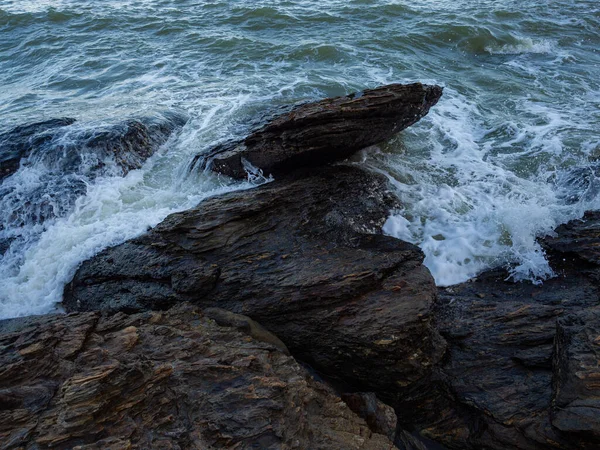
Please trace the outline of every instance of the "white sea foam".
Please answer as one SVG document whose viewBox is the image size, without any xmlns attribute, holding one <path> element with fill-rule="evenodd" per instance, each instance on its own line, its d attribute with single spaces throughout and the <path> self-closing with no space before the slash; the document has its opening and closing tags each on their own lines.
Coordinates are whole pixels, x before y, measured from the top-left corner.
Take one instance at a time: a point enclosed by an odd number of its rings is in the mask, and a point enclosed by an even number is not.
<svg viewBox="0 0 600 450">
<path fill-rule="evenodd" d="M 515 55 L 528 53 L 537 54 L 549 54 L 556 51 L 556 45 L 553 41 L 545 39 L 539 40 L 534 40 L 530 38 L 520 38 L 517 43 L 500 45 L 489 45 L 484 48 L 489 54 L 511 55 Z"/>
<path fill-rule="evenodd" d="M 384 233 L 419 245 L 425 253 L 425 264 L 431 271 L 438 285 L 446 286 L 462 282 L 477 275 L 480 271 L 499 265 L 510 265 L 513 280 L 529 279 L 538 282 L 554 275 L 536 238 L 551 232 L 558 224 L 581 215 L 585 209 L 593 208 L 597 197 L 589 196 L 576 204 L 566 205 L 554 183 L 544 182 L 548 175 L 542 168 L 532 173 L 516 174 L 514 170 L 525 166 L 526 158 L 543 151 L 545 156 L 560 154 L 562 147 L 561 137 L 557 131 L 568 122 L 551 109 L 533 105 L 529 108 L 537 114 L 537 123 L 517 130 L 507 146 L 522 142 L 522 146 L 509 154 L 494 155 L 480 108 L 458 93 L 446 88 L 445 95 L 426 120 L 434 133 L 415 132 L 412 137 L 406 136 L 407 153 L 387 157 L 385 163 L 377 162 L 378 170 L 388 174 L 405 208 L 391 214 L 384 227 Z M 515 158 L 521 158 L 520 164 L 513 164 Z M 574 187 L 569 185 L 568 189 L 572 194 Z M 521 134 L 529 136 L 526 140 Z"/>
<path fill-rule="evenodd" d="M 0 280 L 0 318 L 46 313 L 52 310 L 61 302 L 64 285 L 71 279 L 79 264 L 108 246 L 115 245 L 139 235 L 157 224 L 171 213 L 191 208 L 207 197 L 238 189 L 248 188 L 269 180 L 258 179 L 243 183 L 236 182 L 208 173 L 187 173 L 187 161 L 196 149 L 189 142 L 190 136 L 207 129 L 210 125 L 191 121 L 179 138 L 170 140 L 164 147 L 176 146 L 180 151 L 159 152 L 147 161 L 142 169 L 132 171 L 124 177 L 106 176 L 87 181 L 87 192 L 77 199 L 72 211 L 65 216 L 50 220 L 43 224 L 29 223 L 19 229 L 19 239 L 0 261 L 0 270 L 4 275 Z M 22 183 L 25 187 L 25 199 L 39 178 L 45 174 L 46 167 L 41 164 L 18 171 L 8 182 Z"/>
</svg>

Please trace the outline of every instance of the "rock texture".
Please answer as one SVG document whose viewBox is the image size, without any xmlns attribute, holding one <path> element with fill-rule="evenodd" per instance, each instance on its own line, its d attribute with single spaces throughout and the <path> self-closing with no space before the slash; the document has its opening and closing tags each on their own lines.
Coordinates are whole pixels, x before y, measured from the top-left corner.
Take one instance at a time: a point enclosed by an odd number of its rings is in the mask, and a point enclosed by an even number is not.
<svg viewBox="0 0 600 450">
<path fill-rule="evenodd" d="M 420 386 L 396 405 L 400 423 L 415 425 L 424 435 L 455 449 L 600 449 L 600 290 L 598 283 L 600 268 L 597 252 L 600 242 L 600 213 L 587 213 L 583 221 L 574 221 L 558 228 L 555 236 L 544 239 L 543 244 L 559 276 L 540 285 L 507 282 L 508 273 L 501 271 L 491 271 L 478 277 L 475 281 L 440 290 L 436 326 L 448 343 L 447 355 L 428 380 L 429 384 Z"/>
<path fill-rule="evenodd" d="M 383 86 L 347 96 L 327 99 L 312 103 L 303 104 L 272 120 L 263 127 L 255 131 L 242 141 L 227 144 L 196 157 L 196 165 L 242 180 L 248 176 L 248 172 L 258 168 L 266 175 L 279 176 L 301 167 L 314 167 L 349 157 L 357 151 L 385 140 L 421 119 L 442 96 L 442 88 L 415 83 L 407 85 L 395 84 Z"/>
<path fill-rule="evenodd" d="M 176 128 L 183 125 L 185 118 L 178 114 L 170 113 L 165 115 L 160 115 L 138 119 L 132 119 L 112 125 L 103 125 L 91 128 L 87 127 L 71 127 L 77 120 L 70 118 L 54 119 L 17 127 L 0 135 L 0 181 L 15 172 L 21 163 L 29 165 L 42 161 L 49 166 L 67 172 L 74 172 L 90 154 L 96 158 L 98 168 L 103 167 L 105 158 L 112 158 L 124 175 L 131 170 L 139 168 L 148 157 L 152 155 Z"/>
<path fill-rule="evenodd" d="M 417 247 L 381 234 L 381 227 L 396 200 L 387 192 L 387 180 L 353 167 L 338 166 L 294 175 L 254 189 L 207 200 L 192 210 L 172 215 L 146 235 L 105 251 L 83 264 L 65 290 L 64 305 L 69 311 L 107 310 L 112 312 L 167 308 L 178 302 L 189 301 L 204 307 L 217 307 L 250 316 L 279 337 L 294 355 L 333 377 L 371 391 L 398 391 L 420 379 L 443 354 L 444 343 L 429 324 L 436 290 L 431 276 L 422 263 L 423 255 Z"/>
<path fill-rule="evenodd" d="M 89 450 L 154 449 L 211 449 L 224 448 L 247 449 L 392 449 L 394 444 L 386 437 L 375 433 L 328 388 L 312 379 L 300 365 L 270 344 L 256 340 L 234 329 L 219 326 L 191 305 L 182 304 L 167 312 L 153 312 L 107 316 L 97 313 L 45 316 L 9 324 L 0 335 L 0 449 L 40 449 L 44 448 Z"/>
<path fill-rule="evenodd" d="M 374 393 L 357 392 L 359 393 L 347 393 L 342 395 L 342 399 L 350 408 L 368 423 L 371 429 L 388 437 L 393 440 L 396 434 L 397 418 L 393 408 L 379 401 Z"/>
<path fill-rule="evenodd" d="M 68 118 L 60 118 L 16 127 L 8 132 L 0 134 L 0 181 L 15 172 L 19 167 L 21 159 L 29 155 L 33 149 L 42 146 L 52 139 L 57 129 L 73 124 L 76 119 Z"/>
<path fill-rule="evenodd" d="M 18 241 L 23 235 L 23 227 L 41 224 L 50 219 L 64 216 L 71 211 L 77 198 L 85 194 L 91 181 L 100 176 L 125 176 L 130 170 L 138 169 L 167 139 L 172 132 L 184 123 L 184 117 L 177 114 L 166 114 L 109 125 L 88 126 L 76 123 L 74 119 L 57 119 L 19 127 L 0 135 L 0 255 L 4 254 L 14 240 Z M 11 177 L 20 167 L 27 171 L 23 177 Z"/>
</svg>

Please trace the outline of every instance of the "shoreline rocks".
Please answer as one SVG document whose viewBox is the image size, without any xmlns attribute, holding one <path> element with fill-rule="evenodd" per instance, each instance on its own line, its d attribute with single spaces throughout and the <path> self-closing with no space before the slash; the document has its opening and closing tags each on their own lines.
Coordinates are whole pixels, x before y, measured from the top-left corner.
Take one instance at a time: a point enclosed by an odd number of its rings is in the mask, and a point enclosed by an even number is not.
<svg viewBox="0 0 600 450">
<path fill-rule="evenodd" d="M 163 448 L 178 449 L 254 448 L 269 449 L 293 448 L 379 450 L 395 449 L 391 439 L 370 430 L 366 422 L 355 414 L 326 386 L 313 380 L 298 363 L 271 344 L 259 341 L 235 329 L 218 325 L 190 304 L 182 304 L 166 312 L 107 315 L 97 313 L 39 316 L 19 324 L 13 322 L 14 332 L 0 333 L 0 449 L 37 449 L 42 448 L 90 450 Z"/>
<path fill-rule="evenodd" d="M 454 449 L 594 449 L 600 446 L 600 390 L 597 385 L 600 378 L 600 288 L 597 283 L 600 267 L 596 253 L 600 239 L 600 212 L 588 212 L 583 218 L 558 227 L 554 236 L 548 236 L 541 241 L 558 276 L 538 286 L 528 282 L 507 282 L 508 274 L 505 270 L 487 271 L 471 282 L 440 289 L 435 315 L 435 327 L 447 342 L 448 349 L 442 363 L 434 369 L 428 391 L 422 389 L 397 407 L 397 411 L 413 408 L 406 417 L 398 414 L 401 423 L 414 425 L 424 435 Z"/>
<path fill-rule="evenodd" d="M 0 407 L 9 412 L 0 417 L 0 430 L 14 447 L 52 444 L 60 448 L 133 448 L 159 444 L 165 448 L 259 447 L 264 448 L 371 448 L 430 449 L 490 450 L 595 449 L 600 446 L 600 257 L 600 213 L 588 212 L 582 221 L 566 223 L 541 242 L 559 276 L 540 285 L 507 282 L 503 270 L 488 271 L 472 281 L 448 288 L 436 288 L 417 247 L 382 234 L 381 227 L 390 210 L 401 206 L 389 191 L 386 178 L 349 164 L 288 172 L 296 163 L 311 166 L 312 162 L 286 156 L 287 146 L 278 143 L 271 164 L 250 164 L 280 177 L 272 183 L 206 200 L 194 209 L 171 215 L 149 233 L 104 251 L 82 264 L 65 291 L 64 307 L 75 314 L 24 319 L 0 325 L 0 377 L 9 380 L 0 392 Z M 249 141 L 257 149 L 277 141 L 268 133 L 311 130 L 311 112 L 305 128 L 290 126 L 301 107 L 263 127 Z M 234 144 L 230 154 L 213 153 L 213 170 L 220 154 L 225 172 L 245 178 L 246 144 Z M 313 380 L 287 353 L 297 358 L 338 389 L 346 405 L 329 388 Z M 319 103 L 343 108 L 356 99 L 338 98 Z M 317 143 L 327 134 L 315 133 Z"/>
<path fill-rule="evenodd" d="M 187 301 L 205 308 L 216 307 L 251 317 L 283 341 L 292 354 L 322 372 L 364 390 L 379 392 L 403 390 L 420 379 L 443 355 L 444 342 L 430 325 L 436 290 L 432 277 L 422 263 L 423 256 L 418 247 L 381 234 L 381 227 L 397 200 L 389 193 L 386 178 L 353 167 L 336 166 L 294 175 L 257 188 L 206 200 L 192 210 L 172 215 L 145 235 L 104 251 L 82 264 L 64 293 L 64 307 L 69 311 L 107 310 L 112 312 L 167 308 L 178 302 Z"/>
</svg>

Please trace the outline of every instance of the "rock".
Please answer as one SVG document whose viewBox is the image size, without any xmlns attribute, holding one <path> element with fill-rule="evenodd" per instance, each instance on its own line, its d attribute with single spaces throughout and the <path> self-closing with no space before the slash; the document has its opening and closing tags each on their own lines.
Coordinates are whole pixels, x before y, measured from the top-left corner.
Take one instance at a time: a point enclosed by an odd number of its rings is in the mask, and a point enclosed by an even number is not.
<svg viewBox="0 0 600 450">
<path fill-rule="evenodd" d="M 278 337 L 271 333 L 259 324 L 248 317 L 240 314 L 236 314 L 220 308 L 206 308 L 203 312 L 208 317 L 214 320 L 218 325 L 236 328 L 241 330 L 248 334 L 258 341 L 270 343 L 283 353 L 289 355 L 289 351 L 283 342 Z"/>
<path fill-rule="evenodd" d="M 445 448 L 438 445 L 432 442 L 428 442 L 426 446 L 422 438 L 417 438 L 404 430 L 400 430 L 397 434 L 394 442 L 398 449 L 403 450 L 446 450 Z"/>
<path fill-rule="evenodd" d="M 293 355 L 326 374 L 348 382 L 359 390 L 396 393 L 422 378 L 444 353 L 444 342 L 429 324 L 436 290 L 431 275 L 422 264 L 423 255 L 417 247 L 380 233 L 390 209 L 397 207 L 397 200 L 389 192 L 386 178 L 353 167 L 335 166 L 296 174 L 256 188 L 206 200 L 192 210 L 172 215 L 147 234 L 104 251 L 82 264 L 64 293 L 64 307 L 70 311 L 140 311 L 148 309 L 165 309 L 178 302 L 189 301 L 204 308 L 215 307 L 252 317 L 283 341 Z"/>
<path fill-rule="evenodd" d="M 317 102 L 303 104 L 276 118 L 252 133 L 244 140 L 220 146 L 196 157 L 195 164 L 234 178 L 246 179 L 249 171 L 259 169 L 266 175 L 279 176 L 302 167 L 315 167 L 346 158 L 359 150 L 386 140 L 422 118 L 442 95 L 442 87 L 416 83 L 407 85 L 395 84 L 383 86 L 342 97 L 328 98 Z"/>
<path fill-rule="evenodd" d="M 15 172 L 19 167 L 21 159 L 29 155 L 33 149 L 43 146 L 53 139 L 56 130 L 65 127 L 74 123 L 76 119 L 70 118 L 60 118 L 16 127 L 10 131 L 0 134 L 0 181 Z"/>
<path fill-rule="evenodd" d="M 147 158 L 153 154 L 175 129 L 183 125 L 187 119 L 179 113 L 167 113 L 160 115 L 150 116 L 139 119 L 130 119 L 119 123 L 113 124 L 71 126 L 77 121 L 72 118 L 54 119 L 17 127 L 0 135 L 0 162 L 2 166 L 0 173 L 0 180 L 14 173 L 22 162 L 28 166 L 43 161 L 47 166 L 67 172 L 75 172 L 89 155 L 94 155 L 97 168 L 104 166 L 106 158 L 112 158 L 124 175 L 131 170 L 139 168 Z"/>
<path fill-rule="evenodd" d="M 509 274 L 499 269 L 479 275 L 475 281 L 448 288 L 440 288 L 436 317 L 436 327 L 448 343 L 448 351 L 444 360 L 425 378 L 395 404 L 400 423 L 404 426 L 414 426 L 424 435 L 454 449 L 600 449 L 600 367 L 600 289 L 598 285 L 599 260 L 596 249 L 600 243 L 600 213 L 586 213 L 584 218 L 558 227 L 555 234 L 542 240 L 554 269 L 560 275 L 538 286 L 527 282 L 515 283 L 505 281 Z"/>
<path fill-rule="evenodd" d="M 342 395 L 342 399 L 349 407 L 353 411 L 360 417 L 364 419 L 372 430 L 383 435 L 387 436 L 390 440 L 394 440 L 396 434 L 397 418 L 393 408 L 378 400 L 375 393 L 366 393 L 347 393 Z"/>
<path fill-rule="evenodd" d="M 582 263 L 593 266 L 594 267 L 600 265 L 600 211 L 590 211 L 585 213 L 584 217 L 579 220 L 575 220 L 560 226 L 555 231 L 554 236 L 546 236 L 541 243 L 545 248 L 554 258 L 553 263 L 560 268 L 567 266 L 582 268 Z"/>
<path fill-rule="evenodd" d="M 35 449 L 51 447 L 55 449 L 206 449 L 225 448 L 248 449 L 392 449 L 394 444 L 383 435 L 375 433 L 324 385 L 313 380 L 299 364 L 269 343 L 261 342 L 235 329 L 220 326 L 204 316 L 200 310 L 187 304 L 182 304 L 168 311 L 109 316 L 93 313 L 42 316 L 23 322 L 12 322 L 13 332 L 0 333 L 0 449 Z"/>
<path fill-rule="evenodd" d="M 561 318 L 558 322 L 554 353 L 554 373 L 553 384 L 554 388 L 552 404 L 552 425 L 561 431 L 571 435 L 585 437 L 584 441 L 576 438 L 582 448 L 596 448 L 600 446 L 600 306 L 596 306 L 587 310 L 574 312 Z"/>
<path fill-rule="evenodd" d="M 138 169 L 167 139 L 172 132 L 184 123 L 185 118 L 179 114 L 170 113 L 136 120 L 129 120 L 116 124 L 92 126 L 76 123 L 74 119 L 59 119 L 18 127 L 0 136 L 0 255 L 5 253 L 13 241 L 22 237 L 35 226 L 55 217 L 63 217 L 71 211 L 77 198 L 85 194 L 90 183 L 99 176 L 123 176 L 133 169 Z M 15 173 L 20 166 L 26 172 L 22 177 Z"/>
</svg>

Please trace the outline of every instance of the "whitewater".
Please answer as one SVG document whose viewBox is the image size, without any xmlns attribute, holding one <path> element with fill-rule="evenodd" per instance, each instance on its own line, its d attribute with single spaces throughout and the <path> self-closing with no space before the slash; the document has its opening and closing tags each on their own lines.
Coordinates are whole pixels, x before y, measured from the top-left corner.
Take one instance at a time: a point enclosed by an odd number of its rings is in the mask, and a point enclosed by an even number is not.
<svg viewBox="0 0 600 450">
<path fill-rule="evenodd" d="M 258 117 L 281 106 L 354 92 L 388 83 L 419 82 L 444 86 L 444 96 L 425 118 L 384 144 L 364 150 L 356 159 L 363 165 L 386 175 L 403 208 L 391 211 L 383 232 L 419 245 L 438 286 L 447 286 L 465 281 L 492 267 L 507 267 L 513 281 L 530 280 L 538 284 L 554 275 L 536 238 L 600 205 L 600 4 L 596 1 L 389 1 L 272 1 L 108 0 L 96 3 L 85 0 L 0 0 L 0 134 L 22 124 L 62 117 L 76 117 L 66 136 L 102 129 L 130 118 L 175 113 L 186 117 L 186 123 L 142 167 L 123 176 L 107 161 L 102 175 L 91 177 L 85 161 L 71 177 L 85 187 L 73 202 L 65 202 L 66 177 L 42 159 L 26 165 L 0 183 L 0 239 L 11 243 L 0 259 L 0 319 L 59 310 L 63 290 L 80 263 L 105 248 L 140 235 L 172 213 L 191 208 L 207 197 L 239 189 L 249 189 L 269 180 L 255 178 L 243 183 L 188 169 L 194 156 L 225 140 L 246 136 Z M 32 198 L 43 198 L 56 214 L 43 222 L 35 219 Z"/>
</svg>

